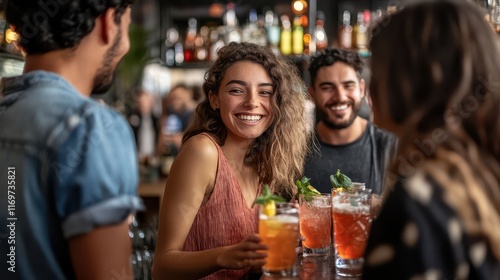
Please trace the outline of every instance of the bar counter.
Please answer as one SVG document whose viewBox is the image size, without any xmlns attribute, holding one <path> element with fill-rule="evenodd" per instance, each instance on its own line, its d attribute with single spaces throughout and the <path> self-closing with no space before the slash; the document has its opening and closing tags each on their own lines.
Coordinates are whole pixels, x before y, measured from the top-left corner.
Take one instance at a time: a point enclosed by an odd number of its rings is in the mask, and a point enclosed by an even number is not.
<svg viewBox="0 0 500 280">
<path fill-rule="evenodd" d="M 360 277 L 347 277 L 336 275 L 335 268 L 335 262 L 333 253 L 325 257 L 303 257 L 302 253 L 299 253 L 296 265 L 297 276 L 293 278 L 286 278 L 284 277 L 280 278 L 257 275 L 252 275 L 250 279 L 270 280 L 273 279 L 299 279 L 322 280 L 336 279 L 343 280 L 360 280 Z M 157 180 L 142 181 L 139 187 L 139 194 L 143 199 L 147 207 L 148 216 L 150 215 L 157 214 L 159 210 L 166 180 L 166 178 L 162 178 Z"/>
<path fill-rule="evenodd" d="M 336 275 L 335 268 L 335 258 L 333 254 L 323 257 L 304 257 L 300 254 L 296 263 L 297 276 L 292 278 L 281 277 L 281 278 L 262 276 L 259 280 L 284 279 L 296 279 L 319 280 L 360 280 L 362 277 L 347 277 Z"/>
</svg>

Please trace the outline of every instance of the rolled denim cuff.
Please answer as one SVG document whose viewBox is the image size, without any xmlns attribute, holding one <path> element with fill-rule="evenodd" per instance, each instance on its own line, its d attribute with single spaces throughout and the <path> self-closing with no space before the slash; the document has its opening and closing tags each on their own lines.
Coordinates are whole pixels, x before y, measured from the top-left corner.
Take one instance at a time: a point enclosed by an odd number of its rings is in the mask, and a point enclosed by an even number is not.
<svg viewBox="0 0 500 280">
<path fill-rule="evenodd" d="M 81 234 L 89 232 L 96 227 L 114 224 L 116 224 L 126 219 L 128 215 L 145 209 L 141 199 L 139 197 L 132 195 L 121 195 L 98 203 L 74 213 L 69 216 L 63 223 L 63 233 L 66 239 Z"/>
</svg>

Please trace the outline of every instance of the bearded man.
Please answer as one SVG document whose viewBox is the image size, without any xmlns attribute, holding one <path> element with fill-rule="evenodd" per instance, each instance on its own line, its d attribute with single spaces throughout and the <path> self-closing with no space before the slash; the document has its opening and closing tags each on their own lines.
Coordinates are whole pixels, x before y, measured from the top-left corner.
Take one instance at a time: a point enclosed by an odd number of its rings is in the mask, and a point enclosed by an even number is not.
<svg viewBox="0 0 500 280">
<path fill-rule="evenodd" d="M 2 187 L 0 205 L 0 220 L 12 222 L 13 227 L 0 227 L 0 261 L 9 267 L 1 270 L 0 279 L 107 279 L 132 277 L 130 262 L 131 243 L 128 233 L 127 217 L 144 206 L 137 194 L 138 175 L 135 148 L 132 132 L 124 118 L 116 111 L 90 98 L 91 93 L 105 92 L 113 82 L 113 73 L 130 46 L 128 31 L 131 20 L 131 0 L 52 0 L 48 1 L 8 0 L 5 11 L 6 17 L 20 37 L 18 44 L 25 56 L 25 69 L 21 76 L 3 79 L 0 95 L 0 180 Z"/>
<path fill-rule="evenodd" d="M 339 169 L 354 182 L 365 183 L 367 188 L 371 188 L 373 192 L 381 195 L 385 168 L 395 144 L 395 138 L 392 134 L 377 127 L 368 119 L 363 118 L 359 115 L 362 101 L 366 97 L 365 88 L 365 80 L 360 77 L 365 63 L 357 52 L 343 49 L 327 49 L 310 58 L 309 71 L 311 82 L 309 92 L 315 104 L 316 114 L 316 133 L 319 144 L 319 153 L 313 153 L 306 162 L 304 168 L 304 176 L 311 178 L 311 184 L 322 193 L 330 193 L 331 189 L 330 177 Z"/>
</svg>

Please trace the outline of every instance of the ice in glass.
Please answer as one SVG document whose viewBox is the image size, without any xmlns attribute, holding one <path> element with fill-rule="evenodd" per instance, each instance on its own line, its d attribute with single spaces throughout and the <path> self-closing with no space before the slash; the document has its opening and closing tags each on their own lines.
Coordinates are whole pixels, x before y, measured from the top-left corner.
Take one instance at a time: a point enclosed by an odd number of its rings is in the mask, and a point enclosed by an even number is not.
<svg viewBox="0 0 500 280">
<path fill-rule="evenodd" d="M 268 245 L 269 249 L 267 251 L 266 263 L 262 268 L 264 275 L 269 276 L 281 276 L 290 277 L 296 274 L 294 266 L 297 258 L 296 248 L 299 240 L 299 225 L 298 210 L 292 203 L 276 203 L 276 214 L 272 216 L 266 215 L 262 205 L 260 206 L 259 219 L 259 234 L 262 239 L 262 243 Z"/>
<path fill-rule="evenodd" d="M 300 233 L 306 239 L 302 241 L 304 256 L 321 256 L 329 253 L 331 245 L 332 212 L 331 203 L 331 194 L 311 195 L 306 195 L 302 194 L 299 196 L 300 212 Z"/>
<path fill-rule="evenodd" d="M 361 275 L 363 265 L 364 261 L 363 257 L 371 224 L 370 202 L 371 194 L 370 190 L 355 192 L 341 192 L 336 194 L 332 199 L 332 208 L 334 235 L 334 245 L 336 257 L 336 266 L 337 274 L 344 276 L 357 276 Z"/>
</svg>

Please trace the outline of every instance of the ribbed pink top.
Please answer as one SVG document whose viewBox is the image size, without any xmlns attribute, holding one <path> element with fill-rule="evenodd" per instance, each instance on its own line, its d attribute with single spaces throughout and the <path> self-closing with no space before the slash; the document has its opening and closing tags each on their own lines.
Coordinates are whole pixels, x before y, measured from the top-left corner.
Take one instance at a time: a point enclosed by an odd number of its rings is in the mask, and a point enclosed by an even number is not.
<svg viewBox="0 0 500 280">
<path fill-rule="evenodd" d="M 237 244 L 252 233 L 256 233 L 258 228 L 258 206 L 256 205 L 250 209 L 247 205 L 239 184 L 236 177 L 226 159 L 220 147 L 208 134 L 201 133 L 211 139 L 217 147 L 218 151 L 218 164 L 215 185 L 211 195 L 207 202 L 199 210 L 194 220 L 189 233 L 185 241 L 183 250 L 188 251 L 200 251 L 224 246 Z M 202 279 L 238 279 L 244 276 L 248 271 L 248 269 L 236 270 L 223 269 Z"/>
</svg>

